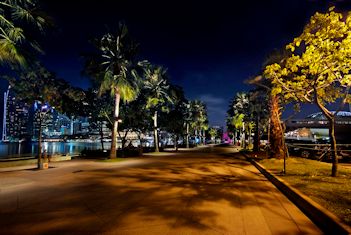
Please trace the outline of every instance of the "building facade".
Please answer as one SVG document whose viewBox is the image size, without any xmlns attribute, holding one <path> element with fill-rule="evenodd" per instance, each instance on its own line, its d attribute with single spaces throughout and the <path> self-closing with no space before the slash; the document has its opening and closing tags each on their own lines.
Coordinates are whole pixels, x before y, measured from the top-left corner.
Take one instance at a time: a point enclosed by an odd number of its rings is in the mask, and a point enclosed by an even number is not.
<svg viewBox="0 0 351 235">
<path fill-rule="evenodd" d="M 9 88 L 4 94 L 4 99 L 3 122 L 3 126 L 2 141 L 18 141 L 28 137 L 29 133 L 28 134 L 29 112 L 29 107 L 26 103 L 19 100 L 15 97 Z"/>
</svg>

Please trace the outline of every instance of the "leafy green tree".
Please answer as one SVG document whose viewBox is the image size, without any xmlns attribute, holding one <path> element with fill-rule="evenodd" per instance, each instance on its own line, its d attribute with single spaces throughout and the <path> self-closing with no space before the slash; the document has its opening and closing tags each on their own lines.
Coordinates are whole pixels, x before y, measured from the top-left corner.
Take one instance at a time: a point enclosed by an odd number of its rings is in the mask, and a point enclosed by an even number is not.
<svg viewBox="0 0 351 235">
<path fill-rule="evenodd" d="M 107 33 L 99 40 L 95 42 L 99 50 L 99 55 L 92 55 L 90 59 L 88 59 L 86 67 L 86 73 L 94 77 L 99 86 L 99 95 L 109 92 L 114 100 L 114 113 L 112 121 L 113 122 L 110 158 L 116 158 L 117 154 L 116 147 L 117 149 L 118 122 L 122 121 L 119 116 L 121 100 L 125 102 L 130 102 L 134 100 L 138 97 L 142 79 L 139 75 L 143 62 L 136 62 L 137 49 L 137 45 L 131 38 L 125 24 L 120 23 L 117 31 L 115 34 Z"/>
<path fill-rule="evenodd" d="M 59 79 L 53 74 L 48 71 L 43 67 L 38 64 L 35 68 L 31 68 L 29 71 L 21 73 L 19 78 L 13 77 L 7 77 L 11 87 L 18 99 L 30 104 L 39 103 L 39 115 L 38 154 L 38 168 L 42 168 L 42 125 L 47 113 L 51 111 L 53 108 L 61 112 L 72 111 L 68 110 L 73 106 L 81 106 L 84 95 L 81 89 L 71 87 L 65 80 Z M 79 103 L 81 105 L 74 105 Z"/>
<path fill-rule="evenodd" d="M 241 134 L 244 124 L 244 116 L 246 116 L 242 113 L 237 113 L 232 117 L 230 119 L 230 123 L 234 128 L 234 144 L 236 144 L 236 142 L 238 134 L 241 136 Z"/>
<path fill-rule="evenodd" d="M 272 93 L 283 96 L 285 100 L 299 101 L 310 103 L 314 103 L 318 106 L 329 122 L 329 133 L 331 145 L 332 165 L 332 176 L 337 176 L 337 166 L 338 160 L 335 133 L 335 118 L 338 112 L 346 102 L 350 101 L 349 89 L 351 84 L 351 12 L 344 14 L 334 12 L 332 7 L 327 13 L 317 13 L 311 17 L 310 22 L 306 25 L 302 34 L 291 43 L 287 45 L 287 49 L 291 51 L 291 55 L 285 59 L 282 63 L 277 63 L 267 66 L 265 72 L 265 76 L 270 79 L 273 85 Z M 342 106 L 335 112 L 331 111 L 327 108 L 327 104 L 334 103 L 339 100 Z"/>
<path fill-rule="evenodd" d="M 146 107 L 151 110 L 152 110 L 153 114 L 154 132 L 154 136 L 155 152 L 159 152 L 159 148 L 158 125 L 158 112 L 165 112 L 169 111 L 167 103 L 168 104 L 173 102 L 172 96 L 170 92 L 170 86 L 168 83 L 166 71 L 163 67 L 159 66 L 149 66 L 144 69 L 146 78 L 144 84 L 145 91 L 147 95 L 147 103 Z"/>
<path fill-rule="evenodd" d="M 160 125 L 162 128 L 173 136 L 174 144 L 176 151 L 178 150 L 178 141 L 181 136 L 186 135 L 186 100 L 184 96 L 184 93 L 182 88 L 178 86 L 170 85 L 170 89 L 172 96 L 173 103 L 169 103 L 169 112 L 162 113 L 160 116 Z"/>
<path fill-rule="evenodd" d="M 143 141 L 141 136 L 148 131 L 150 131 L 152 128 L 148 119 L 152 119 L 149 111 L 146 107 L 146 99 L 144 94 L 140 94 L 138 98 L 132 102 L 128 103 L 122 107 L 120 116 L 123 120 L 119 129 L 123 130 L 123 136 L 121 131 L 119 135 L 122 141 L 122 148 L 124 148 L 127 142 L 127 137 L 128 133 L 133 132 L 137 133 L 141 146 Z"/>
<path fill-rule="evenodd" d="M 284 134 L 285 130 L 285 126 L 281 119 L 282 112 L 283 108 L 287 102 L 281 95 L 272 92 L 274 86 L 269 78 L 266 77 L 264 71 L 267 66 L 277 63 L 278 64 L 283 62 L 290 54 L 285 50 L 275 50 L 267 57 L 263 64 L 263 70 L 261 74 L 252 78 L 247 81 L 249 84 L 253 84 L 266 91 L 267 99 L 266 103 L 268 107 L 269 113 L 268 127 L 269 145 L 269 149 L 270 157 L 279 158 L 286 158 L 288 155 L 288 150 L 285 144 Z"/>
<path fill-rule="evenodd" d="M 92 129 L 98 129 L 99 131 L 100 137 L 101 149 L 104 150 L 104 134 L 103 129 L 105 126 L 105 122 L 110 128 L 113 124 L 111 118 L 113 115 L 112 113 L 113 101 L 110 96 L 106 94 L 98 96 L 98 89 L 90 88 L 85 93 L 84 105 L 83 106 L 84 109 L 82 117 L 83 116 L 89 117 L 90 127 Z"/>
<path fill-rule="evenodd" d="M 258 88 L 249 92 L 249 104 L 248 108 L 250 117 L 250 122 L 254 122 L 254 143 L 253 147 L 254 151 L 259 151 L 260 139 L 261 132 L 265 129 L 267 129 L 268 116 L 269 112 L 268 98 L 267 91 L 262 89 L 263 88 Z"/>
<path fill-rule="evenodd" d="M 33 37 L 34 31 L 41 33 L 44 31 L 44 27 L 48 24 L 48 19 L 38 7 L 38 1 L 34 0 L 2 0 L 0 3 L 0 63 L 6 64 L 12 67 L 17 67 L 18 65 L 22 67 L 26 66 L 34 53 L 43 53 L 39 45 Z"/>
</svg>

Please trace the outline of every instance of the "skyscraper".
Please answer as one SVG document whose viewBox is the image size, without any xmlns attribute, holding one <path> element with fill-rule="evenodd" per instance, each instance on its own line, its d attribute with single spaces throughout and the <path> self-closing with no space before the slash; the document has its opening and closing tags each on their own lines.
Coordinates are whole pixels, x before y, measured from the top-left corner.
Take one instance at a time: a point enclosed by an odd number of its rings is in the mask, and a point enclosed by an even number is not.
<svg viewBox="0 0 351 235">
<path fill-rule="evenodd" d="M 10 87 L 4 94 L 4 103 L 3 122 L 3 126 L 2 141 L 17 141 L 28 136 L 28 128 L 29 106 L 24 102 L 17 99 L 16 98 L 11 91 Z"/>
<path fill-rule="evenodd" d="M 4 98 L 3 115 L 3 120 L 2 137 L 2 141 L 6 141 L 7 139 L 7 129 L 6 125 L 7 121 L 6 122 L 7 118 L 7 103 L 9 91 L 9 89 L 5 92 L 4 93 Z"/>
</svg>

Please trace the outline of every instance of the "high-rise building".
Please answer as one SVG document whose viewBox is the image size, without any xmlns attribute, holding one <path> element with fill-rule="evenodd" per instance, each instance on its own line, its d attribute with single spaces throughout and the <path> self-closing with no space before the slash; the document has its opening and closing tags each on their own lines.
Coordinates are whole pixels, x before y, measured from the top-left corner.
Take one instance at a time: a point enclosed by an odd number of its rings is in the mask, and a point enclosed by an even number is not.
<svg viewBox="0 0 351 235">
<path fill-rule="evenodd" d="M 42 128 L 42 136 L 45 138 L 61 138 L 66 135 L 76 135 L 87 136 L 96 132 L 100 137 L 100 128 L 95 131 L 89 120 L 89 117 L 80 117 L 70 118 L 62 114 L 57 111 L 47 103 L 36 102 L 31 106 L 28 105 L 15 97 L 9 88 L 4 94 L 4 107 L 2 141 L 17 141 L 25 138 L 37 140 L 39 135 L 40 123 Z M 103 121 L 102 131 L 104 136 L 107 137 L 110 135 L 110 131 L 107 127 L 107 123 Z"/>
<path fill-rule="evenodd" d="M 4 94 L 4 103 L 3 122 L 3 126 L 2 141 L 17 141 L 28 136 L 28 127 L 29 107 L 26 103 L 19 100 L 15 97 L 11 91 L 10 87 Z"/>
<path fill-rule="evenodd" d="M 4 101 L 3 108 L 3 120 L 2 137 L 2 141 L 6 141 L 7 139 L 7 126 L 6 128 L 7 121 L 6 123 L 7 117 L 7 103 L 9 92 L 9 91 L 8 89 L 5 93 L 4 91 L 4 98 L 3 103 Z"/>
</svg>

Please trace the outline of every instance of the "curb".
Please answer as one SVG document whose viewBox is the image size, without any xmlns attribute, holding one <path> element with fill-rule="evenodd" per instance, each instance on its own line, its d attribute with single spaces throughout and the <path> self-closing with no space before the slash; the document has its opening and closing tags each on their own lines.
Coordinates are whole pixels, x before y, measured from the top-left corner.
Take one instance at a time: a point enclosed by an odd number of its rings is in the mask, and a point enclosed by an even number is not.
<svg viewBox="0 0 351 235">
<path fill-rule="evenodd" d="M 339 218 L 325 208 L 318 204 L 295 188 L 290 185 L 282 179 L 277 176 L 273 175 L 270 171 L 266 169 L 260 164 L 250 157 L 244 153 L 241 154 L 251 163 L 272 183 L 290 200 L 308 217 L 326 234 L 332 234 L 347 235 L 351 234 L 351 228 L 341 222 Z"/>
</svg>

